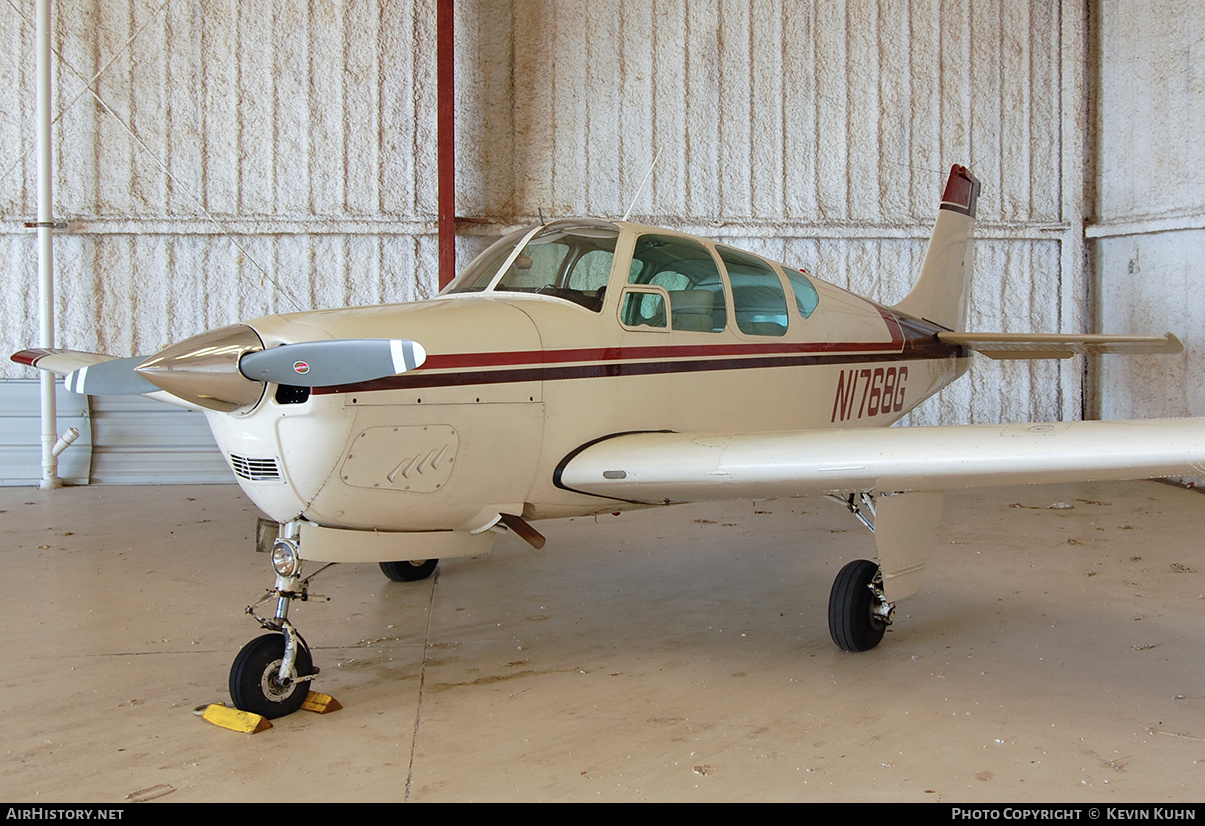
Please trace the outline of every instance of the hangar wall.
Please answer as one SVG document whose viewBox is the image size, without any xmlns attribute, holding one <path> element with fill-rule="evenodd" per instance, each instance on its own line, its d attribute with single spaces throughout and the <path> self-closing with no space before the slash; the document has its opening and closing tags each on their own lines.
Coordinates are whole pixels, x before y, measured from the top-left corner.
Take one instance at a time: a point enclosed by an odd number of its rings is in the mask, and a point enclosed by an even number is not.
<svg viewBox="0 0 1205 826">
<path fill-rule="evenodd" d="M 1205 282 L 1205 62 L 1205 6 L 1194 0 L 1155 0 L 1141 4 L 1112 0 L 1099 4 L 1098 36 L 1094 43 L 1096 164 L 1090 177 L 1096 190 L 1094 214 L 1086 230 L 1096 291 L 1095 308 L 1102 329 L 1125 332 L 1173 330 L 1184 341 L 1185 353 L 1178 357 L 1108 360 L 1093 387 L 1093 406 L 1101 418 L 1205 415 L 1205 304 L 1200 299 Z"/>
<path fill-rule="evenodd" d="M 461 210 L 484 217 L 578 214 L 621 216 L 657 152 L 655 175 L 633 214 L 806 266 L 818 276 L 891 303 L 903 296 L 917 272 L 949 164 L 970 162 L 984 184 L 971 325 L 982 330 L 1077 330 L 1087 321 L 1082 241 L 1085 11 L 1082 3 L 976 2 L 723 2 L 528 2 L 460 4 L 460 82 L 480 90 L 461 99 Z M 1080 416 L 1082 366 L 985 362 L 973 375 L 911 417 L 922 423 L 1043 419 Z"/>
<path fill-rule="evenodd" d="M 184 2 L 150 3 L 139 0 L 58 0 L 54 3 L 55 93 L 55 213 L 69 227 L 55 236 L 58 338 L 63 346 L 119 353 L 153 352 L 171 341 L 244 318 L 302 308 L 413 299 L 433 292 L 434 274 L 434 116 L 433 3 Z M 35 246 L 32 232 L 21 227 L 36 212 L 33 1 L 0 10 L 3 83 L 18 93 L 0 122 L 4 177 L 0 181 L 0 240 L 6 296 L 2 321 L 6 346 L 36 342 Z M 27 374 L 5 360 L 4 376 Z M 96 73 L 96 99 L 83 90 Z"/>
<path fill-rule="evenodd" d="M 833 3 L 786 0 L 457 0 L 458 202 L 460 265 L 494 236 L 537 215 L 622 215 L 656 153 L 662 153 L 634 216 L 725 240 L 804 267 L 833 282 L 892 303 L 902 297 L 919 265 L 946 168 L 969 161 L 983 182 L 971 327 L 989 330 L 1081 331 L 1091 322 L 1084 242 L 1089 14 L 1084 2 L 929 0 Z M 433 294 L 436 282 L 434 0 L 383 2 L 57 0 L 56 216 L 69 224 L 56 238 L 59 346 L 124 354 L 149 352 L 196 332 L 258 315 L 312 307 L 405 300 Z M 0 124 L 0 340 L 10 353 L 36 340 L 35 243 L 22 223 L 35 213 L 34 128 L 33 2 L 0 7 L 0 74 L 11 89 Z M 979 362 L 971 378 L 912 415 L 920 423 L 1042 419 L 1081 415 L 1083 365 Z M 4 361 L 0 378 L 25 377 L 25 369 Z M 99 71 L 94 87 L 103 104 L 82 90 Z"/>
</svg>

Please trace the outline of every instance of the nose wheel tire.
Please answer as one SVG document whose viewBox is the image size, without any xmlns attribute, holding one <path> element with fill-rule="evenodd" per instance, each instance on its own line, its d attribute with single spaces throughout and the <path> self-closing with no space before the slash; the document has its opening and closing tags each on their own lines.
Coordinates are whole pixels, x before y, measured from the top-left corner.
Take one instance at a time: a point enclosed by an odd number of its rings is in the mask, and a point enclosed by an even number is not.
<svg viewBox="0 0 1205 826">
<path fill-rule="evenodd" d="M 438 563 L 438 559 L 389 562 L 379 562 L 380 568 L 387 578 L 396 582 L 406 582 L 423 580 L 431 576 Z"/>
<path fill-rule="evenodd" d="M 829 605 L 829 628 L 833 641 L 845 651 L 858 652 L 872 649 L 881 641 L 888 623 L 873 611 L 882 598 L 875 590 L 875 581 L 879 571 L 878 564 L 870 560 L 855 560 L 842 568 L 833 584 Z"/>
<path fill-rule="evenodd" d="M 311 655 L 304 645 L 299 646 L 290 682 L 282 685 L 279 679 L 279 668 L 284 656 L 285 642 L 282 634 L 272 633 L 253 639 L 237 654 L 231 669 L 229 683 L 231 698 L 236 708 L 258 714 L 269 719 L 283 717 L 299 709 L 309 693 L 309 682 L 296 680 L 314 673 Z"/>
</svg>

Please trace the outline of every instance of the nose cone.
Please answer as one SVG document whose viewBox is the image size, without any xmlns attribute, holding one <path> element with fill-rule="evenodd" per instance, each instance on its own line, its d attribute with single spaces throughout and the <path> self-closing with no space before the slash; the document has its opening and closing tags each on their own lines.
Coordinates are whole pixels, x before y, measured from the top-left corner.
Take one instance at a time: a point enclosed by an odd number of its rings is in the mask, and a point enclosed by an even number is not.
<svg viewBox="0 0 1205 826">
<path fill-rule="evenodd" d="M 259 402 L 266 383 L 247 379 L 238 369 L 239 359 L 246 353 L 263 349 L 263 344 L 254 330 L 244 325 L 232 325 L 195 336 L 173 345 L 142 362 L 134 369 L 140 376 L 161 389 L 204 408 L 228 413 L 250 408 Z"/>
</svg>

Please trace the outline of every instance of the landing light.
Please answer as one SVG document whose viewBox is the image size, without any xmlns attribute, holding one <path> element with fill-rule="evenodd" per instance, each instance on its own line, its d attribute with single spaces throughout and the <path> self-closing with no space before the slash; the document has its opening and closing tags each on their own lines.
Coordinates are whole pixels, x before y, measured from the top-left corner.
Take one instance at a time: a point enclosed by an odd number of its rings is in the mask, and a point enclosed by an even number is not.
<svg viewBox="0 0 1205 826">
<path fill-rule="evenodd" d="M 271 553 L 272 565 L 276 573 L 281 576 L 288 577 L 296 576 L 300 573 L 301 563 L 298 545 L 294 540 L 279 538 L 274 542 Z"/>
</svg>

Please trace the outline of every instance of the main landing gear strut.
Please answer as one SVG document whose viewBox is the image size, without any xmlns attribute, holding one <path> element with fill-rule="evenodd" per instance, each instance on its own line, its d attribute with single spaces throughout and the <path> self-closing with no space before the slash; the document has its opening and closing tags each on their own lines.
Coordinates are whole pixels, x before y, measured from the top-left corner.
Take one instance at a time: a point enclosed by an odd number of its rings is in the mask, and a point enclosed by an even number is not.
<svg viewBox="0 0 1205 826">
<path fill-rule="evenodd" d="M 320 669 L 314 665 L 309 647 L 287 616 L 293 600 L 305 601 L 329 598 L 308 594 L 309 583 L 334 563 L 324 565 L 308 577 L 303 578 L 298 536 L 301 523 L 291 522 L 279 525 L 278 536 L 272 547 L 272 564 L 276 574 L 276 585 L 246 610 L 268 633 L 254 639 L 244 646 L 233 662 L 229 678 L 230 696 L 236 708 L 258 714 L 268 719 L 283 717 L 299 709 L 309 695 L 309 683 L 318 676 Z M 392 581 L 416 581 L 430 577 L 438 563 L 438 559 L 379 563 L 382 571 Z M 261 616 L 255 609 L 274 600 L 275 611 L 272 617 Z"/>
<path fill-rule="evenodd" d="M 845 651 L 856 652 L 869 650 L 878 645 L 893 618 L 894 604 L 887 600 L 884 592 L 882 572 L 879 564 L 871 560 L 861 559 L 846 564 L 835 579 L 830 595 L 828 615 L 830 634 L 834 642 Z M 867 494 L 850 494 L 848 498 L 832 497 L 843 504 L 873 533 L 874 523 L 862 511 L 869 510 L 871 517 L 875 516 L 874 498 Z"/>
</svg>

